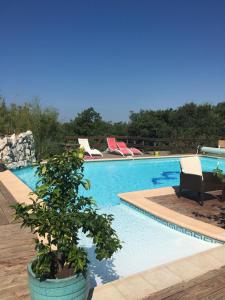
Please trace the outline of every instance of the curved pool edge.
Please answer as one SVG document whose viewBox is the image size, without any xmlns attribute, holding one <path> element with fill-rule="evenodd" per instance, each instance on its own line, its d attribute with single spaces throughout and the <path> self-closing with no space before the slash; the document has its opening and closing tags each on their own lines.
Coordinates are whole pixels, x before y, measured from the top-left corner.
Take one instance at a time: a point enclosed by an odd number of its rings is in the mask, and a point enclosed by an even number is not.
<svg viewBox="0 0 225 300">
<path fill-rule="evenodd" d="M 106 284 L 95 287 L 92 294 L 92 300 L 101 300 L 112 299 L 123 300 L 125 299 L 130 300 L 130 296 L 132 295 L 132 299 L 146 299 L 151 296 L 151 300 L 154 294 L 168 288 L 182 284 L 207 273 L 219 269 L 225 265 L 224 259 L 225 253 L 225 245 L 221 245 L 209 250 L 208 250 L 180 259 L 152 268 L 148 269 L 145 271 L 110 282 Z"/>
<path fill-rule="evenodd" d="M 173 229 L 194 237 L 200 239 L 210 242 L 224 244 L 225 242 L 225 230 L 219 227 L 203 222 L 174 211 L 150 200 L 149 198 L 157 196 L 172 195 L 176 193 L 175 188 L 171 187 L 161 188 L 150 190 L 145 190 L 133 192 L 123 193 L 118 194 L 118 197 L 126 204 L 130 205 L 135 208 L 147 214 L 152 218 L 161 223 Z"/>
</svg>

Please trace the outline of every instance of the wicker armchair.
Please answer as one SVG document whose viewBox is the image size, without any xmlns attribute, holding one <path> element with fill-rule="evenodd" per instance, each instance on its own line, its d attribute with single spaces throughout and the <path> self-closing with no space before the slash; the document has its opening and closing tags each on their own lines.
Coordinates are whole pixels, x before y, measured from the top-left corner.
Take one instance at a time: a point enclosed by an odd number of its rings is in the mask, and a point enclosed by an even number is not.
<svg viewBox="0 0 225 300">
<path fill-rule="evenodd" d="M 178 196 L 181 196 L 182 192 L 182 190 L 189 190 L 198 193 L 200 206 L 201 205 L 203 205 L 204 201 L 204 193 L 206 192 L 218 190 L 222 190 L 223 191 L 222 196 L 224 199 L 224 184 L 222 184 L 216 176 L 211 172 L 202 172 L 201 164 L 200 160 L 198 156 L 194 156 L 192 157 L 185 157 L 180 159 L 180 165 L 181 169 L 180 178 L 180 183 L 179 192 Z"/>
</svg>

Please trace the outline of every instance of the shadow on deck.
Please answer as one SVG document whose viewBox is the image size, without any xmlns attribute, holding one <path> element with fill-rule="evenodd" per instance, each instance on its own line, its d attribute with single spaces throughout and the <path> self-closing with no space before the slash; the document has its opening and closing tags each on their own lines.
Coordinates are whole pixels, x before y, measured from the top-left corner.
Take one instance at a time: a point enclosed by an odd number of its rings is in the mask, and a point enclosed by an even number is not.
<svg viewBox="0 0 225 300">
<path fill-rule="evenodd" d="M 221 191 L 216 191 L 209 193 L 205 193 L 204 198 L 204 204 L 205 205 L 201 206 L 198 201 L 199 201 L 197 193 L 193 193 L 189 191 L 184 191 L 181 197 L 178 197 L 176 188 L 176 193 L 171 195 L 166 195 L 154 197 L 150 197 L 149 199 L 154 202 L 172 210 L 187 216 L 225 229 L 225 202 L 221 198 Z"/>
</svg>

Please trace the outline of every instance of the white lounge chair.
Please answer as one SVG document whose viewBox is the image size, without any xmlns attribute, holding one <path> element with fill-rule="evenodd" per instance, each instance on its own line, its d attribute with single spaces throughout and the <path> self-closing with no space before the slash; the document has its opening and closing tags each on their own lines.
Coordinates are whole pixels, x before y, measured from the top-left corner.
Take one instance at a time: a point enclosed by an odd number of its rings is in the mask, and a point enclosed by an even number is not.
<svg viewBox="0 0 225 300">
<path fill-rule="evenodd" d="M 85 152 L 86 153 L 87 153 L 92 157 L 94 155 L 98 155 L 103 157 L 103 155 L 99 150 L 95 149 L 91 149 L 89 143 L 88 139 L 80 138 L 79 137 L 78 142 L 80 146 L 80 148 L 83 148 Z"/>
</svg>

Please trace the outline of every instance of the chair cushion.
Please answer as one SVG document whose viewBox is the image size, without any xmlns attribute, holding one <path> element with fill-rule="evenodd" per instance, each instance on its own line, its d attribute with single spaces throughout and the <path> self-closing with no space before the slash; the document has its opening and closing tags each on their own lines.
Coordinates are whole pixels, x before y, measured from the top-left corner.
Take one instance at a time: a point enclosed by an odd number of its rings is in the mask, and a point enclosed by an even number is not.
<svg viewBox="0 0 225 300">
<path fill-rule="evenodd" d="M 202 169 L 200 160 L 198 156 L 194 156 L 192 157 L 184 157 L 180 158 L 180 164 L 182 172 L 188 174 L 192 174 L 202 176 Z"/>
</svg>

